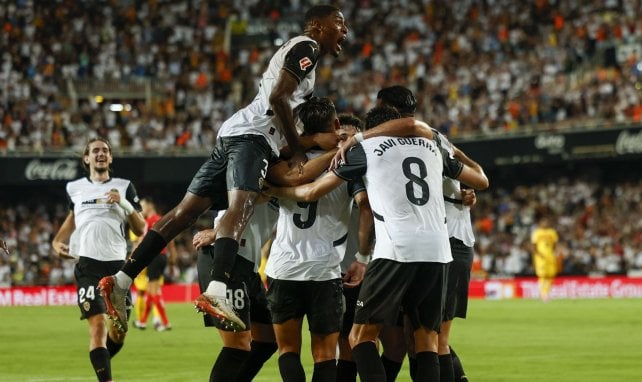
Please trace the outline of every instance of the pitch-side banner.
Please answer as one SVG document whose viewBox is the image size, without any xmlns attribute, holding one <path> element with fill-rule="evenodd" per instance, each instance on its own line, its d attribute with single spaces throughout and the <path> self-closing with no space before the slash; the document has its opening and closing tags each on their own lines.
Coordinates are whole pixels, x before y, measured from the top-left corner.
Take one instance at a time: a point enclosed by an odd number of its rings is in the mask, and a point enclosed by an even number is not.
<svg viewBox="0 0 642 382">
<path fill-rule="evenodd" d="M 551 291 L 551 297 L 555 299 L 604 298 L 642 298 L 642 278 L 616 277 L 559 277 L 555 281 Z M 33 286 L 31 287 L 18 287 L 0 288 L 0 307 L 15 306 L 41 306 L 76 305 L 76 288 L 72 286 Z M 536 278 L 517 278 L 515 279 L 487 280 L 471 280 L 469 297 L 474 298 L 481 298 L 489 300 L 510 299 L 539 299 L 539 290 Z M 163 286 L 163 295 L 166 302 L 178 302 L 182 303 L 191 302 L 200 294 L 198 284 L 173 284 Z"/>
<path fill-rule="evenodd" d="M 559 277 L 555 279 L 550 294 L 551 298 L 556 299 L 613 298 L 642 298 L 642 278 L 616 277 Z M 536 299 L 540 297 L 537 278 L 516 278 L 514 279 L 482 280 L 473 280 L 470 285 L 469 296 L 475 298 L 484 298 L 489 300 L 508 299 Z"/>
<path fill-rule="evenodd" d="M 86 175 L 81 165 L 79 158 L 54 156 L 14 157 L 6 157 L 0 156 L 0 185 L 28 185 L 51 184 L 62 184 Z M 114 176 L 133 180 L 135 184 L 146 183 L 188 183 L 206 158 L 202 157 L 116 157 L 112 166 Z"/>
<path fill-rule="evenodd" d="M 488 167 L 533 164 L 552 164 L 565 162 L 595 160 L 630 160 L 642 158 L 642 127 L 633 128 L 605 128 L 567 132 L 546 132 L 526 134 L 510 137 L 505 136 L 501 137 L 459 141 L 454 140 L 457 146 L 481 164 Z"/>
</svg>

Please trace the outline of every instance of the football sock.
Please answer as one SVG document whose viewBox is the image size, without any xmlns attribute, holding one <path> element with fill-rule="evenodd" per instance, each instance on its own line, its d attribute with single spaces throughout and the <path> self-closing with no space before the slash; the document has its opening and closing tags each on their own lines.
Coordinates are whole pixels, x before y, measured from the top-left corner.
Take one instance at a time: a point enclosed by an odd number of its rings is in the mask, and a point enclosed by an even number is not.
<svg viewBox="0 0 642 382">
<path fill-rule="evenodd" d="M 362 381 L 377 382 L 386 382 L 386 375 L 385 370 L 379 356 L 376 346 L 373 342 L 367 341 L 359 344 L 352 349 L 353 360 L 355 360 L 359 376 Z"/>
<path fill-rule="evenodd" d="M 440 369 L 438 356 L 436 352 L 429 352 L 424 352 L 416 353 L 416 377 L 415 381 L 421 382 L 434 381 L 440 381 Z"/>
<path fill-rule="evenodd" d="M 280 374 L 283 382 L 305 382 L 305 372 L 300 360 L 300 355 L 292 352 L 288 352 L 281 355 L 278 360 Z"/>
<path fill-rule="evenodd" d="M 451 354 L 438 355 L 440 374 L 440 382 L 453 382 L 455 381 L 454 377 L 453 362 Z"/>
<path fill-rule="evenodd" d="M 467 381 L 467 379 L 460 359 L 457 355 L 452 347 L 450 347 L 450 353 L 452 358 L 453 364 L 454 375 L 455 381 L 459 382 L 460 381 Z"/>
<path fill-rule="evenodd" d="M 336 382 L 336 362 L 335 358 L 330 360 L 314 363 L 314 369 L 313 373 L 312 382 Z"/>
<path fill-rule="evenodd" d="M 409 357 L 411 356 L 408 357 L 409 363 L 409 373 L 412 381 L 415 381 L 417 368 L 417 362 L 415 357 Z"/>
<path fill-rule="evenodd" d="M 123 272 L 130 277 L 129 285 L 127 285 L 127 289 L 131 284 L 131 280 L 137 276 L 145 267 L 149 265 L 156 256 L 159 255 L 161 250 L 167 246 L 167 243 L 163 237 L 157 232 L 153 230 L 149 230 L 145 235 L 142 241 L 133 252 L 130 259 L 128 259 L 122 269 Z"/>
<path fill-rule="evenodd" d="M 166 311 L 163 298 L 162 299 L 162 295 L 158 294 L 158 295 L 153 296 L 154 305 L 156 308 L 161 319 L 162 324 L 167 327 L 169 325 L 169 321 L 167 317 Z"/>
<path fill-rule="evenodd" d="M 337 369 L 336 382 L 356 382 L 357 371 L 356 362 L 339 359 L 337 363 Z"/>
<path fill-rule="evenodd" d="M 154 306 L 154 298 L 155 297 L 148 293 L 146 294 L 145 305 L 145 309 L 143 315 L 140 317 L 139 321 L 142 323 L 146 323 L 153 306 Z"/>
<path fill-rule="evenodd" d="M 107 382 L 112 380 L 111 374 L 110 363 L 110 358 L 109 351 L 105 348 L 96 348 L 89 352 L 89 357 L 99 382 Z"/>
<path fill-rule="evenodd" d="M 119 343 L 113 341 L 109 335 L 107 336 L 106 345 L 107 349 L 110 355 L 110 358 L 112 358 L 120 351 L 124 344 L 123 342 Z"/>
<path fill-rule="evenodd" d="M 250 382 L 258 373 L 266 361 L 275 353 L 278 348 L 276 342 L 267 342 L 251 341 L 251 349 L 249 357 L 243 366 L 237 378 L 237 382 Z"/>
<path fill-rule="evenodd" d="M 251 352 L 239 349 L 227 347 L 223 347 L 220 352 L 212 368 L 209 381 L 212 382 L 221 382 L 236 381 L 237 375 Z"/>
<path fill-rule="evenodd" d="M 386 375 L 387 381 L 390 382 L 395 381 L 397 377 L 402 366 L 402 363 L 393 361 L 386 357 L 382 353 L 381 359 Z"/>
<path fill-rule="evenodd" d="M 235 262 L 236 255 L 238 251 L 239 245 L 237 241 L 231 238 L 224 237 L 216 239 L 212 253 L 212 268 L 211 272 L 212 280 L 224 283 L 228 281 Z"/>
<path fill-rule="evenodd" d="M 140 321 L 144 313 L 146 304 L 146 293 L 144 294 L 138 294 L 138 298 L 137 298 L 135 303 L 134 306 L 136 317 L 139 321 Z"/>
</svg>

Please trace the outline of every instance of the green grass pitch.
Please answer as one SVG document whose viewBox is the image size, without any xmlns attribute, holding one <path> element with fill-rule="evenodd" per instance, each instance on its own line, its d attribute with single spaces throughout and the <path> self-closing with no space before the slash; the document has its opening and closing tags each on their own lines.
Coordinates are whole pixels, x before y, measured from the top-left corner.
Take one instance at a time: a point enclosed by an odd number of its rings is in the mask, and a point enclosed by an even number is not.
<svg viewBox="0 0 642 382">
<path fill-rule="evenodd" d="M 451 342 L 461 357 L 471 381 L 477 382 L 590 381 L 639 381 L 642 367 L 642 301 L 630 299 L 602 299 L 598 300 L 555 300 L 546 304 L 531 300 L 490 301 L 472 300 L 469 309 L 469 319 L 455 321 Z M 86 322 L 78 320 L 79 313 L 77 307 L 17 307 L 0 309 L 0 381 L 95 381 L 88 359 L 88 328 Z M 213 361 L 221 346 L 215 330 L 203 328 L 201 319 L 189 304 L 170 304 L 167 311 L 175 329 L 169 332 L 141 331 L 132 328 L 122 352 L 111 362 L 115 381 L 206 381 Z M 277 357 L 273 355 L 255 381 L 279 381 Z M 303 360 L 309 381 L 312 367 L 308 341 L 304 345 Z M 406 361 L 397 381 L 409 381 Z"/>
</svg>

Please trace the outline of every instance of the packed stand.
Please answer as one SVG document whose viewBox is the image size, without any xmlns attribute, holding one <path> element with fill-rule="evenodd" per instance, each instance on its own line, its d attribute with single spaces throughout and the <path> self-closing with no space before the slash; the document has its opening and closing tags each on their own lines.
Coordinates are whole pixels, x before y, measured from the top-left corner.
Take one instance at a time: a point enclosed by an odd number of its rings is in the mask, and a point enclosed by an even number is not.
<svg viewBox="0 0 642 382">
<path fill-rule="evenodd" d="M 630 271 L 642 269 L 642 209 L 642 181 L 620 183 L 608 186 L 595 182 L 561 180 L 546 183 L 516 187 L 512 189 L 498 188 L 480 194 L 478 204 L 473 210 L 477 241 L 476 248 L 479 275 L 502 275 L 507 276 L 533 274 L 530 245 L 530 236 L 538 215 L 543 214 L 548 216 L 552 227 L 557 231 L 560 239 L 557 247 L 561 260 L 560 273 L 570 275 L 603 274 L 625 274 Z"/>
<path fill-rule="evenodd" d="M 309 1 L 271 2 L 257 0 L 212 2 L 196 1 L 86 2 L 33 2 L 24 0 L 0 5 L 2 61 L 0 65 L 0 152 L 81 149 L 89 136 L 106 135 L 116 148 L 136 152 L 167 153 L 210 149 L 220 123 L 255 94 L 257 80 L 277 45 L 299 31 L 283 26 L 298 25 Z M 641 8 L 638 1 L 508 1 L 424 1 L 394 0 L 373 2 L 365 0 L 343 4 L 350 31 L 340 62 L 323 60 L 318 69 L 317 94 L 332 96 L 339 110 L 362 114 L 372 106 L 378 90 L 386 84 L 405 84 L 418 94 L 420 116 L 453 137 L 469 133 L 496 134 L 534 125 L 553 128 L 641 121 L 642 53 L 639 47 L 642 36 Z M 78 110 L 73 110 L 68 88 L 69 79 L 75 84 L 150 84 L 156 97 L 149 105 L 142 100 L 103 100 L 87 97 L 78 100 Z M 247 38 L 259 23 L 270 40 Z M 111 102 L 122 102 L 122 111 L 110 111 Z M 232 31 L 230 50 L 224 34 L 227 26 Z"/>
</svg>

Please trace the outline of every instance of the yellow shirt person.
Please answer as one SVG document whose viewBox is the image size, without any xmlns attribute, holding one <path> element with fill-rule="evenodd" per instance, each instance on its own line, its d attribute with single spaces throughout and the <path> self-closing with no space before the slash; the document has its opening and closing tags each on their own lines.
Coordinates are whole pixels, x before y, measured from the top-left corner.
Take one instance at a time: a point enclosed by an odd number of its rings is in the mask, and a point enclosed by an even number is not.
<svg viewBox="0 0 642 382">
<path fill-rule="evenodd" d="M 535 272 L 539 279 L 540 295 L 543 301 L 548 301 L 550 291 L 554 278 L 557 273 L 557 260 L 555 250 L 556 244 L 559 239 L 556 230 L 548 226 L 548 219 L 544 217 L 540 219 L 538 226 L 533 232 L 531 236 L 531 242 L 533 246 L 533 259 Z"/>
</svg>

